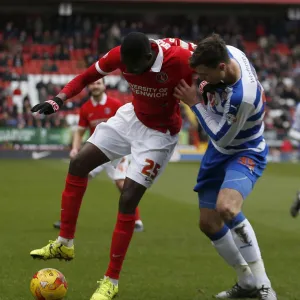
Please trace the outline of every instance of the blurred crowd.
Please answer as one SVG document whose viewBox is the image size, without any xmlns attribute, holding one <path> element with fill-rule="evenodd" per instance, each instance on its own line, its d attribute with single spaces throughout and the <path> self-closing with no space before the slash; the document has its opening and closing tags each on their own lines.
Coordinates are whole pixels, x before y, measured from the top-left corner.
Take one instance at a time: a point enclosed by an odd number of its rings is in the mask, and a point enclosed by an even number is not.
<svg viewBox="0 0 300 300">
<path fill-rule="evenodd" d="M 300 100 L 300 43 L 300 28 L 297 21 L 281 20 L 269 17 L 264 19 L 252 17 L 231 18 L 218 16 L 217 18 L 208 17 L 190 18 L 186 16 L 161 16 L 153 17 L 145 15 L 144 18 L 131 16 L 124 20 L 122 16 L 93 16 L 75 15 L 70 17 L 52 16 L 37 16 L 33 17 L 21 16 L 14 18 L 4 17 L 0 22 L 0 126 L 29 127 L 58 127 L 66 125 L 62 118 L 52 119 L 53 118 L 35 119 L 30 113 L 30 100 L 27 95 L 23 95 L 23 110 L 17 109 L 12 98 L 19 93 L 9 87 L 10 80 L 27 80 L 26 69 L 21 69 L 28 61 L 43 60 L 39 73 L 59 73 L 63 62 L 73 61 L 75 51 L 81 51 L 81 57 L 76 56 L 76 67 L 84 68 L 92 64 L 99 56 L 120 43 L 123 37 L 131 31 L 143 31 L 153 38 L 168 37 L 177 37 L 189 41 L 196 41 L 206 36 L 212 32 L 216 32 L 223 36 L 227 43 L 237 47 L 248 54 L 266 91 L 267 100 L 265 121 L 267 130 L 274 130 L 281 135 L 285 135 L 292 122 L 293 113 L 295 106 Z M 37 85 L 39 101 L 44 101 L 55 95 L 61 87 L 51 83 Z M 184 113 L 184 128 L 188 130 L 194 125 Z M 36 45 L 47 46 L 51 51 L 38 51 Z M 85 94 L 81 101 L 87 99 Z M 14 72 L 14 67 L 20 71 Z M 68 109 L 74 109 L 76 105 Z"/>
</svg>

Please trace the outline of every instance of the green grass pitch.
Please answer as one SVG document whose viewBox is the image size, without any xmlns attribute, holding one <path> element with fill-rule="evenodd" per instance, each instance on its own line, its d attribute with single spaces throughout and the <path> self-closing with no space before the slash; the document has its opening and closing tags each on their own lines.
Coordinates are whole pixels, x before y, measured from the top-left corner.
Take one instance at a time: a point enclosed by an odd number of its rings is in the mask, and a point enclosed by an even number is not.
<svg viewBox="0 0 300 300">
<path fill-rule="evenodd" d="M 57 231 L 52 228 L 52 223 L 59 217 L 61 192 L 64 186 L 67 164 L 57 160 L 42 160 L 38 161 L 26 160 L 1 160 L 0 165 L 1 172 L 0 229 L 0 300 L 32 300 L 29 290 L 29 283 L 33 274 L 40 269 L 53 266 L 63 272 L 69 282 L 68 300 L 88 300 L 96 288 L 96 281 L 101 279 L 108 263 L 110 242 L 116 216 L 118 193 L 114 185 L 102 174 L 90 183 L 83 203 L 76 234 L 76 259 L 70 263 L 55 261 L 34 261 L 29 255 L 30 250 L 43 246 L 51 239 L 56 239 Z M 142 215 L 146 231 L 134 235 L 121 275 L 119 290 L 121 300 L 198 300 L 211 299 L 214 294 L 231 286 L 235 281 L 235 274 L 218 256 L 207 239 L 200 232 L 197 226 L 198 220 L 198 211 L 197 196 L 192 190 L 199 166 L 195 163 L 170 164 L 158 182 L 147 192 L 140 205 Z M 256 230 L 268 273 L 278 294 L 280 300 L 300 300 L 299 282 L 300 240 L 300 219 L 293 220 L 289 215 L 289 207 L 296 191 L 300 186 L 300 170 L 297 164 L 269 164 L 264 175 L 257 184 L 251 196 L 246 200 L 244 210 L 246 215 Z"/>
</svg>

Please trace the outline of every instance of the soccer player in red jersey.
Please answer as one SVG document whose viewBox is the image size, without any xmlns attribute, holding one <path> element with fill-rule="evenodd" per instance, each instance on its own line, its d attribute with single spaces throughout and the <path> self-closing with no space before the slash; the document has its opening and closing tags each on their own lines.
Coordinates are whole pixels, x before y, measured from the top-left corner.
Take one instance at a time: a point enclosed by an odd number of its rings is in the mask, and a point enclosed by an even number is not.
<svg viewBox="0 0 300 300">
<path fill-rule="evenodd" d="M 134 212 L 146 190 L 162 172 L 170 159 L 177 142 L 182 121 L 180 115 L 179 100 L 173 96 L 174 89 L 182 78 L 191 85 L 193 72 L 188 63 L 194 45 L 183 42 L 177 39 L 149 40 L 147 36 L 142 33 L 134 32 L 125 37 L 120 47 L 115 47 L 82 74 L 78 76 L 68 83 L 56 97 L 32 108 L 33 112 L 48 114 L 58 111 L 65 101 L 77 94 L 87 85 L 103 77 L 118 68 L 129 83 L 133 96 L 133 102 L 122 106 L 115 115 L 106 122 L 100 123 L 89 140 L 70 163 L 69 172 L 67 176 L 65 188 L 62 195 L 61 216 L 61 230 L 58 238 L 41 249 L 34 250 L 30 253 L 33 258 L 49 259 L 56 258 L 70 260 L 74 258 L 74 247 L 73 242 L 77 220 L 81 204 L 87 185 L 89 172 L 98 166 L 131 153 L 132 157 L 127 173 L 127 177 L 119 201 L 119 210 L 117 220 L 112 239 L 109 265 L 104 278 L 90 300 L 110 300 L 118 294 L 118 281 L 123 262 L 134 231 L 135 217 Z"/>
<path fill-rule="evenodd" d="M 83 136 L 86 130 L 89 129 L 91 136 L 97 125 L 108 120 L 110 118 L 114 116 L 119 108 L 123 105 L 119 100 L 109 97 L 105 92 L 106 89 L 104 79 L 100 79 L 95 82 L 90 84 L 88 88 L 91 95 L 91 98 L 81 106 L 79 114 L 79 122 L 78 127 L 74 134 L 72 149 L 70 153 L 70 157 L 71 159 L 75 157 L 81 147 Z M 89 173 L 89 178 L 94 178 L 101 172 L 105 170 L 109 178 L 114 181 L 114 182 L 121 193 L 126 176 L 126 174 L 129 164 L 129 157 L 127 156 L 120 159 L 116 167 L 111 163 L 109 162 L 96 168 Z M 143 231 L 143 224 L 140 218 L 139 208 L 137 206 L 135 213 L 135 226 L 134 231 L 139 232 Z M 54 227 L 60 229 L 61 221 L 54 222 Z"/>
</svg>

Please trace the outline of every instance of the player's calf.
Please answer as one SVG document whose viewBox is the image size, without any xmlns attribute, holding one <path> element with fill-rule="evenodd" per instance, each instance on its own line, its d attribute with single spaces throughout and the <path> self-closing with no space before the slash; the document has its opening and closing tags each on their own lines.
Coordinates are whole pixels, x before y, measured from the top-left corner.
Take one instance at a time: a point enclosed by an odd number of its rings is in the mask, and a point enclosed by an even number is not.
<svg viewBox="0 0 300 300">
<path fill-rule="evenodd" d="M 291 216 L 295 218 L 296 217 L 298 216 L 300 208 L 300 194 L 299 190 L 296 194 L 296 195 L 295 199 L 290 208 L 290 212 Z"/>
<path fill-rule="evenodd" d="M 254 279 L 250 269 L 240 252 L 236 245 L 231 232 L 229 228 L 224 223 L 220 215 L 216 210 L 202 207 L 200 210 L 200 228 L 206 235 L 211 241 L 215 248 L 219 254 L 228 264 L 234 268 L 237 274 L 238 280 L 237 286 L 241 288 L 239 290 L 233 289 L 219 293 L 216 297 L 219 298 L 230 298 L 226 296 L 231 295 L 232 299 L 236 296 L 248 296 L 252 293 L 255 286 Z"/>
<path fill-rule="evenodd" d="M 266 273 L 260 250 L 255 233 L 250 223 L 240 210 L 243 202 L 243 195 L 245 192 L 245 186 L 234 186 L 237 182 L 233 183 L 229 184 L 233 184 L 232 189 L 228 186 L 220 191 L 217 202 L 217 210 L 220 214 L 229 230 L 230 230 L 234 241 L 240 253 L 248 265 L 255 279 L 256 286 L 259 291 L 263 290 L 265 294 L 270 295 L 270 297 L 274 296 L 270 281 Z M 247 185 L 247 181 L 245 185 L 250 187 L 250 183 Z M 277 298 L 267 298 L 264 299 L 275 299 Z M 269 292 L 265 292 L 267 288 Z"/>
<path fill-rule="evenodd" d="M 139 203 L 139 202 L 146 190 L 146 187 L 128 178 L 126 178 L 122 192 L 120 197 L 119 206 L 119 211 L 116 225 L 113 234 L 111 246 L 110 257 L 110 262 L 107 270 L 105 274 L 113 284 L 117 285 L 119 277 L 126 254 L 134 231 L 135 225 L 135 210 Z"/>
</svg>

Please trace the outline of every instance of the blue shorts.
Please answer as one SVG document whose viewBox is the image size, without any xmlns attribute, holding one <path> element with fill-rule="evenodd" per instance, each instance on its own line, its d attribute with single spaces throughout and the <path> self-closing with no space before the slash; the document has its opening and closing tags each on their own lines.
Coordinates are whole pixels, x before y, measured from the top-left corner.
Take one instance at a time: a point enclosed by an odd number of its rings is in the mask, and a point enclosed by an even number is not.
<svg viewBox="0 0 300 300">
<path fill-rule="evenodd" d="M 206 208 L 215 209 L 218 195 L 220 190 L 224 188 L 229 188 L 237 190 L 243 196 L 244 200 L 252 190 L 257 180 L 262 174 L 266 166 L 267 160 L 268 147 L 266 146 L 265 150 L 259 153 L 249 150 L 240 152 L 233 155 L 229 155 L 223 154 L 216 150 L 211 141 L 201 162 L 201 166 L 198 174 L 197 183 L 193 190 L 198 192 L 199 204 L 200 208 Z"/>
</svg>

